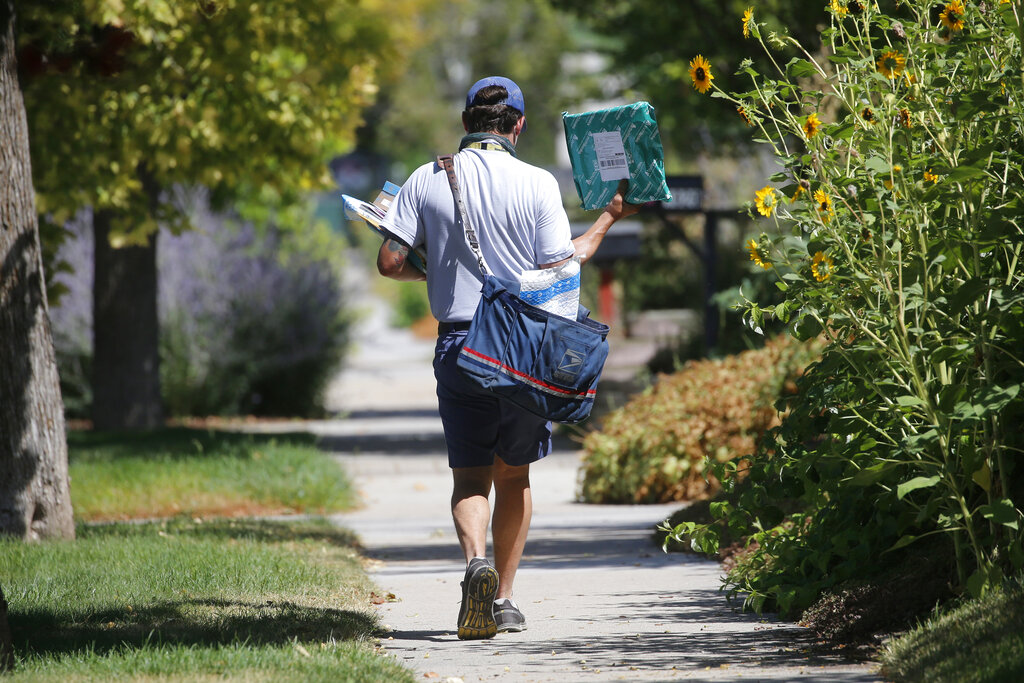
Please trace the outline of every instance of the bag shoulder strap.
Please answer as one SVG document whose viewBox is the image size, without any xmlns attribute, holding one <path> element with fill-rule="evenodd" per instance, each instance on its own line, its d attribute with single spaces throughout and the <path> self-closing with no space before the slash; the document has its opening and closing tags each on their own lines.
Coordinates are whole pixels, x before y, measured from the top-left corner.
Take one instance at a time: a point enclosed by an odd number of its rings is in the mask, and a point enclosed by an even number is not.
<svg viewBox="0 0 1024 683">
<path fill-rule="evenodd" d="M 437 156 L 437 164 L 445 170 L 454 199 L 459 213 L 459 217 L 462 223 L 466 239 L 478 262 L 478 267 L 484 276 L 492 274 L 484 260 L 476 232 L 470 224 L 465 206 L 461 194 L 455 172 L 452 154 Z"/>
</svg>

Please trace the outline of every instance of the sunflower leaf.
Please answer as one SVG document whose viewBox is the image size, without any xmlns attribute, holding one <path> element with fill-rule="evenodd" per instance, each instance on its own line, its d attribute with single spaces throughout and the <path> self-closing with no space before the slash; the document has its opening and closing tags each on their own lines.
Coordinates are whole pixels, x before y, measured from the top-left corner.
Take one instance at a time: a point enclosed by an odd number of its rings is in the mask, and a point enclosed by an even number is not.
<svg viewBox="0 0 1024 683">
<path fill-rule="evenodd" d="M 793 58 L 787 65 L 786 70 L 789 77 L 795 79 L 813 77 L 817 72 L 817 68 L 808 60 L 800 58 Z"/>
</svg>

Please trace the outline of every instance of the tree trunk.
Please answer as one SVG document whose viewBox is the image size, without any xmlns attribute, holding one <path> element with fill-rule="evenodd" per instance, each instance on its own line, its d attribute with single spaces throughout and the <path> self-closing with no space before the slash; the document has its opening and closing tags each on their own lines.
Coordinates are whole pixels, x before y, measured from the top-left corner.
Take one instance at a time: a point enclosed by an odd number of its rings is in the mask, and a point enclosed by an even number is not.
<svg viewBox="0 0 1024 683">
<path fill-rule="evenodd" d="M 3 593 L 2 586 L 0 586 L 0 673 L 12 670 L 14 666 L 13 648 L 10 629 L 7 618 L 8 606 Z"/>
<path fill-rule="evenodd" d="M 28 133 L 23 99 L 17 76 L 14 48 L 14 13 L 12 0 L 0 0 L 0 141 L 0 255 L 0 533 L 31 540 L 47 537 L 73 538 L 74 530 L 70 497 L 64 414 L 48 314 L 30 162 Z"/>
<path fill-rule="evenodd" d="M 112 212 L 104 210 L 94 212 L 95 270 L 93 297 L 93 424 L 95 429 L 146 429 L 158 427 L 163 424 L 159 370 L 157 292 L 156 234 L 151 235 L 146 246 L 113 248 L 109 241 Z"/>
</svg>

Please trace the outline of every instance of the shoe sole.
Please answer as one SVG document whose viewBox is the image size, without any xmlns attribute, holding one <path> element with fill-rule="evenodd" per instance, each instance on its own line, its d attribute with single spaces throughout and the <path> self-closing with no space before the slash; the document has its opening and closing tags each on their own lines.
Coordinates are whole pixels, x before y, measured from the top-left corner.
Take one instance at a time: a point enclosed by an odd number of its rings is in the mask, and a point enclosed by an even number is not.
<svg viewBox="0 0 1024 683">
<path fill-rule="evenodd" d="M 524 625 L 504 625 L 497 628 L 498 633 L 520 632 L 525 631 L 527 627 Z"/>
<path fill-rule="evenodd" d="M 497 626 L 493 616 L 493 604 L 498 585 L 498 573 L 492 566 L 484 566 L 477 569 L 466 581 L 458 623 L 458 638 L 463 640 L 493 638 L 497 632 Z"/>
</svg>

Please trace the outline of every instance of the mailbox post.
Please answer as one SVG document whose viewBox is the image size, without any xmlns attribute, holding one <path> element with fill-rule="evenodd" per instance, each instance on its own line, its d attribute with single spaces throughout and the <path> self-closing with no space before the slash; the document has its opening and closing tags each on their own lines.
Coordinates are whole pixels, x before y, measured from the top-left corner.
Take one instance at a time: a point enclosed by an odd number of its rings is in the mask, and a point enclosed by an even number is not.
<svg viewBox="0 0 1024 683">
<path fill-rule="evenodd" d="M 654 203 L 652 208 L 663 224 L 667 227 L 688 246 L 703 264 L 704 276 L 703 298 L 704 302 L 704 334 L 706 347 L 709 351 L 715 349 L 718 342 L 719 310 L 712 300 L 717 290 L 717 249 L 718 217 L 722 214 L 736 213 L 735 211 L 705 210 L 703 206 L 704 192 L 702 176 L 667 176 L 666 180 L 673 197 L 671 201 Z M 672 217 L 690 214 L 703 214 L 705 219 L 704 224 L 702 244 L 698 246 L 687 236 L 680 226 Z"/>
<path fill-rule="evenodd" d="M 740 209 L 704 209 L 703 176 L 676 175 L 666 179 L 673 198 L 665 202 L 654 202 L 644 205 L 642 213 L 654 215 L 698 257 L 703 267 L 703 282 L 704 336 L 706 348 L 710 351 L 718 346 L 719 310 L 712 300 L 717 291 L 717 253 L 718 219 L 724 215 L 737 215 Z M 612 266 L 616 260 L 637 259 L 641 254 L 640 241 L 642 225 L 639 221 L 624 220 L 605 236 L 601 247 L 591 260 L 599 267 L 601 275 L 598 302 L 600 319 L 612 323 L 618 319 L 619 309 L 613 290 L 614 280 Z M 705 219 L 701 243 L 697 244 L 688 237 L 674 217 L 701 214 Z M 573 238 L 581 234 L 590 226 L 583 224 L 572 224 Z"/>
</svg>

